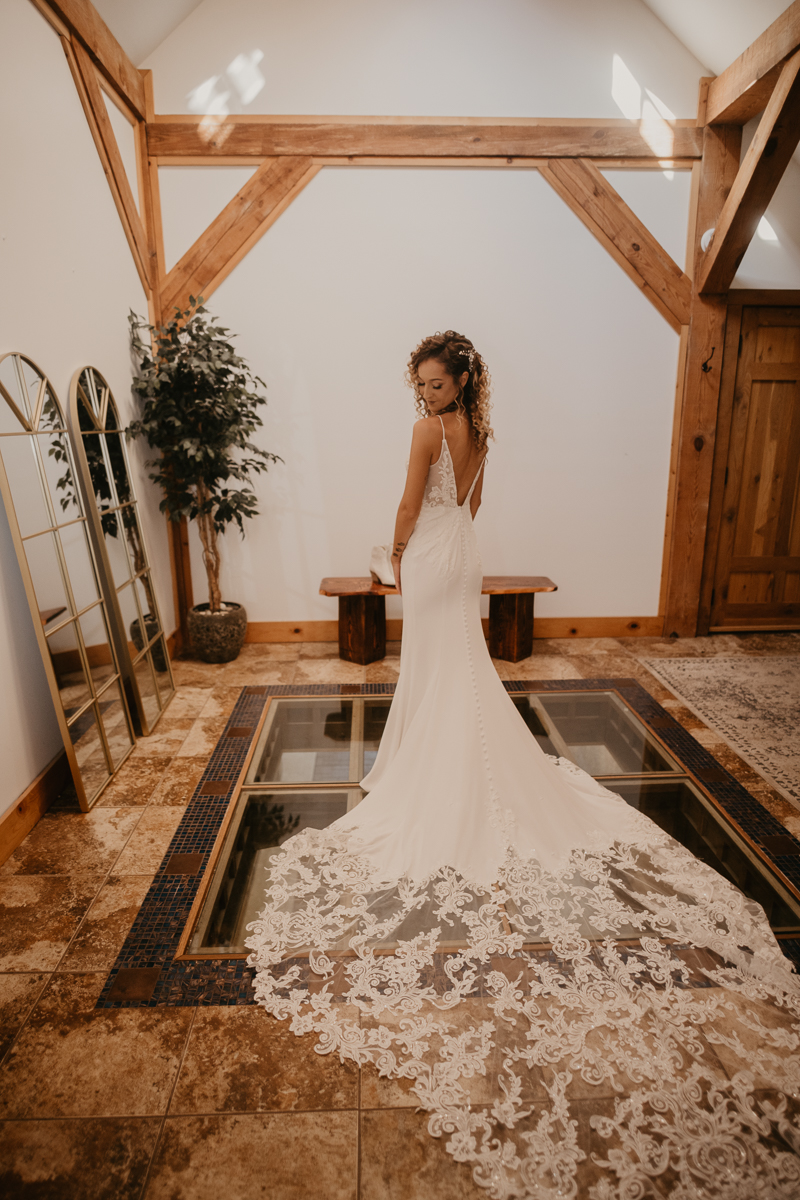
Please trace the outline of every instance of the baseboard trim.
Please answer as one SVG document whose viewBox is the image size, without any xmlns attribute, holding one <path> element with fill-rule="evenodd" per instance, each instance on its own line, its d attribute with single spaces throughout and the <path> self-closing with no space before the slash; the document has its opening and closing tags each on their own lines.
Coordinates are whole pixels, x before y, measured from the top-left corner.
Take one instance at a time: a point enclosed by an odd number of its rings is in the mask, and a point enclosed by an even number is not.
<svg viewBox="0 0 800 1200">
<path fill-rule="evenodd" d="M 664 621 L 663 616 L 649 616 L 647 617 L 620 617 L 540 618 L 534 617 L 534 638 L 563 638 L 584 637 L 591 638 L 606 637 L 610 638 L 633 637 L 659 637 L 663 635 Z"/>
<path fill-rule="evenodd" d="M 0 819 L 0 865 L 6 861 L 52 804 L 60 793 L 70 774 L 66 754 L 62 749 L 25 790 L 15 803 Z"/>
<path fill-rule="evenodd" d="M 571 617 L 534 618 L 534 638 L 612 637 L 644 637 L 661 636 L 663 631 L 663 616 L 645 617 Z M 296 622 L 248 622 L 246 643 L 320 642 L 338 642 L 338 622 L 334 620 Z M 402 619 L 386 619 L 387 640 L 400 640 L 402 635 Z M 484 633 L 488 631 L 488 619 L 483 618 Z"/>
</svg>

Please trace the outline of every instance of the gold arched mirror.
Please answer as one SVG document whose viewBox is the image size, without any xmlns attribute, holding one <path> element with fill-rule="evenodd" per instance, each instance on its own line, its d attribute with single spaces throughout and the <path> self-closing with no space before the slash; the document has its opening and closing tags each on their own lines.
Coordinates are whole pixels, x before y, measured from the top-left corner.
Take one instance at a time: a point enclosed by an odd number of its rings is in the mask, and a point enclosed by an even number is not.
<svg viewBox="0 0 800 1200">
<path fill-rule="evenodd" d="M 134 746 L 134 738 L 117 655 L 110 633 L 110 622 L 80 494 L 64 415 L 57 397 L 44 373 L 26 356 L 10 352 L 0 357 L 0 486 L 37 637 L 81 809 L 88 810 Z"/>
<path fill-rule="evenodd" d="M 174 683 L 128 462 L 124 437 L 115 400 L 104 377 L 91 366 L 75 371 L 70 388 L 69 420 L 79 471 L 79 480 L 112 619 L 112 629 L 117 637 L 117 651 L 131 707 L 144 734 L 150 734 L 174 691 Z"/>
</svg>

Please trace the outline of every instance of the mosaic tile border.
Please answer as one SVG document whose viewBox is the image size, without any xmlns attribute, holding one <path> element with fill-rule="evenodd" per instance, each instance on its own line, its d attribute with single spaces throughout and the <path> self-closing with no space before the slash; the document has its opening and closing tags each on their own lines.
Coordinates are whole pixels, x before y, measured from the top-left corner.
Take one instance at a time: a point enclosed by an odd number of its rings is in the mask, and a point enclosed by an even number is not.
<svg viewBox="0 0 800 1200">
<path fill-rule="evenodd" d="M 358 685 L 277 685 L 244 687 L 205 769 L 97 1002 L 97 1008 L 253 1005 L 252 970 L 241 957 L 175 961 L 175 954 L 240 773 L 268 699 L 288 696 L 391 695 L 396 685 L 382 683 Z M 615 690 L 693 776 L 697 777 L 718 804 L 796 887 L 800 888 L 800 843 L 664 709 L 632 678 L 504 682 L 508 693 L 558 691 Z M 196 874 L 175 873 L 174 855 L 200 855 L 200 867 Z M 792 842 L 794 854 L 773 853 L 765 839 L 779 837 Z M 781 942 L 784 952 L 800 967 L 800 938 Z"/>
</svg>

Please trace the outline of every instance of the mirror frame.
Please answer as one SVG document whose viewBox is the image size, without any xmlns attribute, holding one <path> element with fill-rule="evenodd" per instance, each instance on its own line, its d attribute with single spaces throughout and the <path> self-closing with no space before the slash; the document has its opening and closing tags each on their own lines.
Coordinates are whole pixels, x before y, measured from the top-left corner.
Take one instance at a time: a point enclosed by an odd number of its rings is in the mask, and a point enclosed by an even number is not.
<svg viewBox="0 0 800 1200">
<path fill-rule="evenodd" d="M 88 794 L 70 733 L 71 725 L 67 718 L 56 673 L 38 604 L 35 588 L 3 455 L 3 446 L 7 439 L 21 436 L 37 438 L 45 401 L 48 396 L 57 410 L 68 469 L 76 482 L 75 456 L 62 405 L 47 376 L 33 360 L 20 352 L 10 351 L 0 355 L 0 363 L 10 358 L 15 360 L 18 377 L 22 381 L 20 361 L 28 363 L 40 380 L 33 421 L 29 419 L 0 381 L 0 403 L 6 402 L 21 425 L 19 433 L 0 434 L 0 487 L 37 642 L 80 807 L 85 813 L 92 808 L 134 748 L 136 739 L 113 633 L 114 622 L 105 600 L 99 567 L 80 487 L 75 487 L 74 502 L 79 515 L 66 524 L 82 524 L 87 532 L 86 542 L 99 588 L 98 600 L 82 611 L 78 609 L 63 549 L 58 537 L 56 551 L 66 596 L 74 611 L 52 630 L 51 634 L 71 624 L 75 627 L 76 642 L 82 670 L 88 685 L 89 700 L 81 703 L 72 723 L 77 723 L 83 714 L 93 710 L 109 774 L 97 791 Z M 80 619 L 80 611 L 92 612 L 95 607 L 100 609 L 108 632 L 113 674 L 99 694 L 92 673 Z M 119 680 L 118 688 L 131 745 L 114 766 L 100 704 L 103 693 Z M 36 453 L 45 508 L 57 533 L 60 527 L 53 510 L 53 501 L 41 476 L 43 467 L 38 441 Z"/>
<path fill-rule="evenodd" d="M 96 560 L 100 566 L 100 583 L 111 619 L 111 631 L 137 736 L 150 736 L 175 694 L 176 687 L 166 640 L 166 633 L 156 597 L 151 564 L 141 525 L 138 500 L 130 468 L 124 429 L 119 418 L 119 409 L 109 385 L 100 371 L 90 364 L 75 370 L 70 385 L 68 418 L 74 458 L 78 467 L 78 481 Z M 105 440 L 108 411 L 113 413 L 126 473 L 131 505 L 134 514 L 144 566 L 138 571 L 132 570 L 129 580 L 118 587 L 111 566 L 95 489 L 84 444 L 84 435 L 93 432 Z M 117 592 L 126 587 L 133 588 L 137 579 L 143 581 L 152 613 L 157 619 L 159 631 L 153 638 L 147 639 L 144 621 L 139 621 L 144 644 L 133 656 Z M 155 678 L 154 682 L 159 708 L 155 719 L 148 717 L 135 668 L 140 662 L 151 660 L 160 639 L 171 689 L 165 701 Z M 86 372 L 91 372 L 98 391 L 99 412 L 95 412 L 81 380 Z M 80 415 L 82 405 L 95 426 L 94 430 L 82 430 Z M 109 481 L 115 489 L 117 485 L 106 449 L 106 470 L 112 472 Z"/>
</svg>

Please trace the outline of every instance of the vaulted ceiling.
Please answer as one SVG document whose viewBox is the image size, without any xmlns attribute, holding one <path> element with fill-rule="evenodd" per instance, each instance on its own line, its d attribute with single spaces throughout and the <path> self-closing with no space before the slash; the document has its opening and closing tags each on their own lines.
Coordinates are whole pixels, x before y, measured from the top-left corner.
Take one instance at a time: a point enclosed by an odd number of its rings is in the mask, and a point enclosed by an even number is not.
<svg viewBox="0 0 800 1200">
<path fill-rule="evenodd" d="M 720 74 L 787 6 L 787 0 L 637 0 L 646 5 L 707 69 L 709 74 Z M 139 66 L 204 0 L 113 0 L 94 0 L 95 6 L 133 62 Z"/>
</svg>

